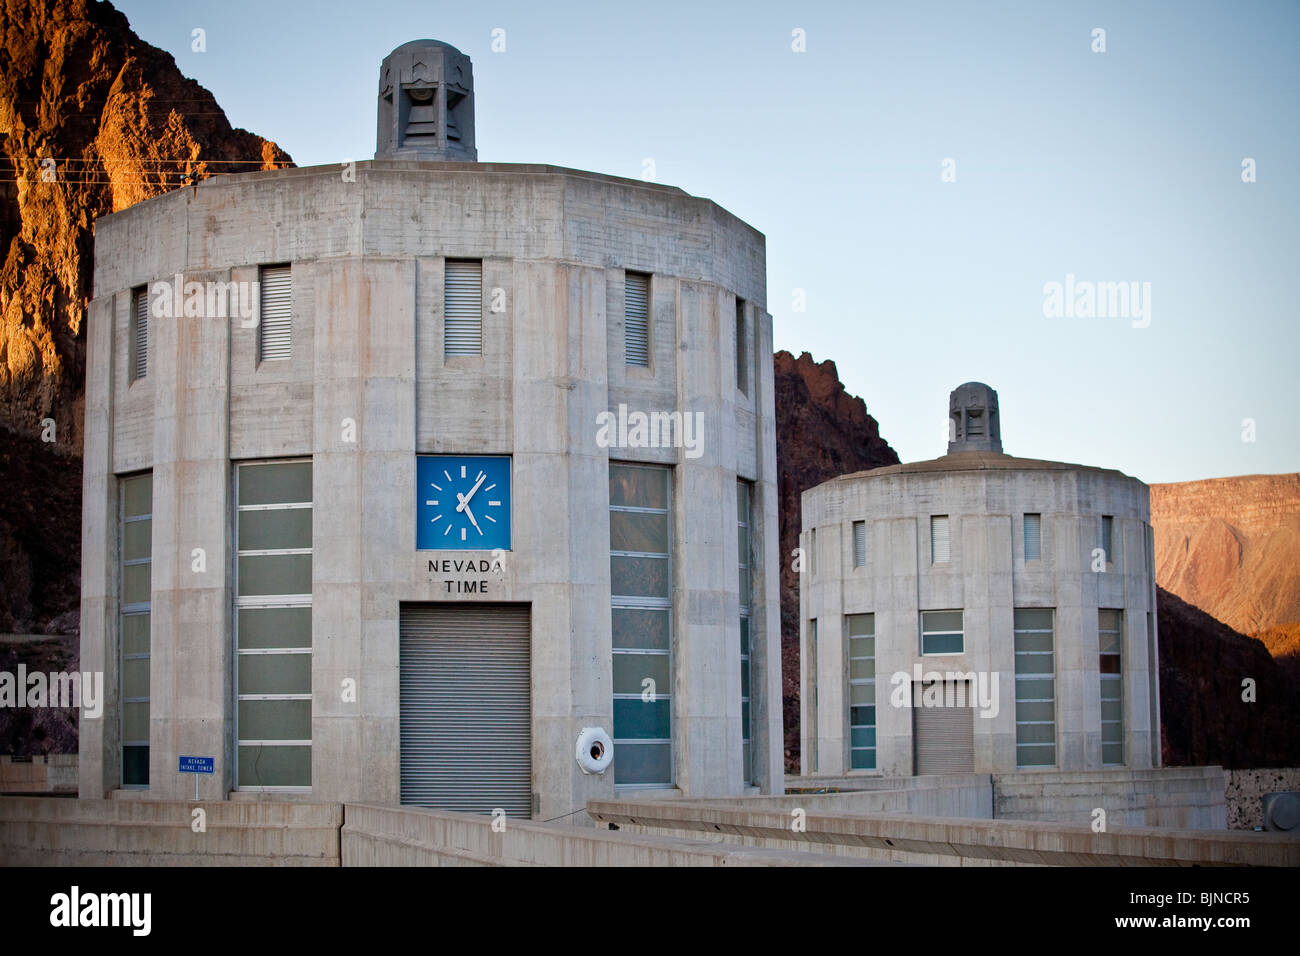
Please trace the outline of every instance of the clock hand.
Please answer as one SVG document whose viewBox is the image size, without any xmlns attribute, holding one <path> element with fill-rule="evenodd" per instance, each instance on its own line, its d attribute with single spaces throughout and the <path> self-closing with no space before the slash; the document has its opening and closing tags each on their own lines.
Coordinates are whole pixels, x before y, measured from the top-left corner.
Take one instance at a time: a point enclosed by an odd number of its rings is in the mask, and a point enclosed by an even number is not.
<svg viewBox="0 0 1300 956">
<path fill-rule="evenodd" d="M 457 497 L 460 503 L 458 504 L 457 511 L 463 511 L 466 507 L 486 478 L 485 474 L 479 476 L 479 479 L 470 490 L 468 494 L 463 496 L 457 493 Z"/>
<path fill-rule="evenodd" d="M 465 501 L 465 512 L 468 516 L 471 522 L 482 537 L 483 533 L 477 522 L 473 513 L 468 506 L 468 500 Z"/>
</svg>

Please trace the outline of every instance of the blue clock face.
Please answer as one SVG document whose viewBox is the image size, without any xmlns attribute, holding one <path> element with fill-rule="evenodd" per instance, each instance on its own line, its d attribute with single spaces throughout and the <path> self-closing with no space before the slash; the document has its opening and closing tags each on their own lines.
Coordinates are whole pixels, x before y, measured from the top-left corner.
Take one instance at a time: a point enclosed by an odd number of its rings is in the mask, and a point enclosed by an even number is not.
<svg viewBox="0 0 1300 956">
<path fill-rule="evenodd" d="M 429 455 L 417 457 L 417 527 L 416 546 L 418 550 L 509 550 L 511 546 L 511 459 L 507 456 L 476 456 Z"/>
</svg>

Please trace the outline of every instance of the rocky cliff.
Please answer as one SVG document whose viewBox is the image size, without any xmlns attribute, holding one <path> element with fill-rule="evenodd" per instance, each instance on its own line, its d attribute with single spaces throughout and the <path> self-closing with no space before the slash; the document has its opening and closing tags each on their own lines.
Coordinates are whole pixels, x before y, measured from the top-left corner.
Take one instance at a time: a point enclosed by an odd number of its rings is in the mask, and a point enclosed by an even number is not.
<svg viewBox="0 0 1300 956">
<path fill-rule="evenodd" d="M 1157 583 L 1239 632 L 1264 638 L 1275 654 L 1294 653 L 1294 632 L 1300 628 L 1300 474 L 1256 475 L 1151 486 L 1151 517 L 1155 539 Z"/>
<path fill-rule="evenodd" d="M 1160 687 L 1163 759 L 1166 765 L 1220 765 L 1230 769 L 1300 766 L 1300 736 L 1295 718 L 1300 707 L 1300 687 L 1286 667 L 1274 658 L 1261 641 L 1243 635 L 1160 587 L 1157 596 L 1160 667 Z"/>
<path fill-rule="evenodd" d="M 80 457 L 82 442 L 86 307 L 91 294 L 95 218 L 210 175 L 291 166 L 290 157 L 274 143 L 232 126 L 209 92 L 180 73 L 172 56 L 140 40 L 112 5 L 91 0 L 1 0 L 0 13 L 0 373 L 0 630 L 63 629 L 76 607 L 79 573 Z"/>
<path fill-rule="evenodd" d="M 837 475 L 898 463 L 898 455 L 880 436 L 877 421 L 868 414 L 863 399 L 847 394 L 832 360 L 816 363 L 806 351 L 796 359 L 790 352 L 778 351 L 774 356 L 780 549 L 782 557 L 780 581 L 782 638 L 783 701 L 787 771 L 797 771 L 799 755 L 799 610 L 798 577 L 791 562 L 801 526 L 801 492 Z"/>
<path fill-rule="evenodd" d="M 40 433 L 42 419 L 52 418 L 57 426 L 56 450 L 69 455 L 81 452 L 85 304 L 91 295 L 94 218 L 213 174 L 290 166 L 290 157 L 273 143 L 231 125 L 209 92 L 180 73 L 172 56 L 138 39 L 124 17 L 109 4 L 90 0 L 6 0 L 0 8 L 4 55 L 0 64 L 0 240 L 0 424 L 27 435 Z"/>
</svg>

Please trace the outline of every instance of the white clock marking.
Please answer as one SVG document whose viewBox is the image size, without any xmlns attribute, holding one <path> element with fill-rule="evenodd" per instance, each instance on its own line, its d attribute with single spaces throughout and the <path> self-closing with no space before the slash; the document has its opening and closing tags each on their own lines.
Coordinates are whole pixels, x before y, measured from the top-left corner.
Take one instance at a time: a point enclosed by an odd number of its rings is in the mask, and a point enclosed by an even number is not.
<svg viewBox="0 0 1300 956">
<path fill-rule="evenodd" d="M 443 517 L 440 513 L 439 515 L 438 515 L 431 519 L 431 523 L 436 523 L 436 521 Z"/>
<path fill-rule="evenodd" d="M 438 486 L 434 483 L 430 482 L 431 486 L 436 490 L 440 491 L 442 490 L 440 486 Z"/>
<path fill-rule="evenodd" d="M 461 533 L 461 540 L 464 541 L 466 540 L 466 536 L 467 530 L 462 526 Z"/>
<path fill-rule="evenodd" d="M 462 465 L 460 470 L 461 472 L 460 476 L 462 479 L 466 477 L 466 466 Z"/>
<path fill-rule="evenodd" d="M 483 490 L 488 491 L 489 491 L 496 487 L 496 483 L 494 483 Z"/>
<path fill-rule="evenodd" d="M 497 500 L 489 500 L 488 503 L 489 506 L 500 506 L 502 501 Z"/>
<path fill-rule="evenodd" d="M 445 537 L 452 529 L 452 525 L 449 523 L 444 534 Z"/>
<path fill-rule="evenodd" d="M 453 480 L 452 479 L 449 473 L 445 468 L 444 470 L 444 474 L 449 482 Z"/>
<path fill-rule="evenodd" d="M 490 515 L 485 513 L 485 519 L 490 521 L 494 523 L 496 523 L 496 519 L 492 519 Z"/>
<path fill-rule="evenodd" d="M 437 500 L 427 500 L 425 503 L 426 505 L 437 506 L 440 502 Z"/>
</svg>

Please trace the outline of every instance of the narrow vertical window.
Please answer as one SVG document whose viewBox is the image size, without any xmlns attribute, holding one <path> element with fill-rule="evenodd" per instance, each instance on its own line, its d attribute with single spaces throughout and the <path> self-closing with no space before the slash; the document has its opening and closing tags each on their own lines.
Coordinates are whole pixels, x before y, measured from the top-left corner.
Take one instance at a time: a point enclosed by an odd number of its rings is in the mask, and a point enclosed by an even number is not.
<svg viewBox="0 0 1300 956">
<path fill-rule="evenodd" d="M 801 759 L 808 759 L 811 763 L 811 772 L 816 773 L 818 769 L 818 753 L 819 747 L 817 714 L 818 710 L 818 620 L 814 618 L 809 620 L 808 660 L 806 664 L 808 679 L 804 684 L 804 688 L 811 688 L 812 699 L 808 703 L 807 711 L 809 728 L 806 738 L 811 750 L 811 754 L 804 754 Z"/>
<path fill-rule="evenodd" d="M 1122 646 L 1122 611 L 1117 609 L 1099 609 L 1099 645 L 1100 699 L 1103 765 L 1122 765 L 1124 761 L 1123 747 L 1122 678 L 1121 650 Z"/>
<path fill-rule="evenodd" d="M 146 474 L 121 479 L 121 516 L 120 683 L 122 762 L 121 784 L 125 788 L 144 788 L 149 786 L 149 735 L 150 715 L 152 474 Z"/>
<path fill-rule="evenodd" d="M 613 665 L 613 736 L 617 757 L 614 765 L 615 787 L 668 788 L 674 784 L 671 721 L 671 627 L 673 604 L 670 516 L 670 468 L 610 463 L 609 470 L 609 506 Z"/>
<path fill-rule="evenodd" d="M 463 260 L 447 259 L 445 263 L 444 292 L 444 356 L 482 356 L 482 260 Z"/>
<path fill-rule="evenodd" d="M 866 521 L 853 521 L 852 528 L 853 567 L 864 567 L 866 563 Z"/>
<path fill-rule="evenodd" d="M 933 564 L 946 563 L 950 561 L 950 545 L 949 516 L 931 516 L 931 556 Z"/>
<path fill-rule="evenodd" d="M 739 596 L 740 656 L 743 782 L 752 783 L 752 708 L 751 679 L 751 608 L 752 594 L 751 571 L 751 488 L 748 482 L 737 480 L 738 590 Z"/>
<path fill-rule="evenodd" d="M 245 463 L 236 468 L 236 675 L 237 789 L 249 790 L 307 789 L 311 787 L 312 725 L 312 462 L 298 460 Z"/>
<path fill-rule="evenodd" d="M 1041 514 L 1025 513 L 1023 519 L 1024 547 L 1024 561 L 1040 560 L 1041 554 Z"/>
<path fill-rule="evenodd" d="M 1017 767 L 1056 766 L 1055 729 L 1054 631 L 1054 609 L 1014 609 L 1014 636 Z"/>
<path fill-rule="evenodd" d="M 291 269 L 289 265 L 265 266 L 260 269 L 259 361 L 289 360 L 291 356 L 292 300 Z"/>
<path fill-rule="evenodd" d="M 875 647 L 874 614 L 856 614 L 847 616 L 850 708 L 850 769 L 876 769 Z"/>
<path fill-rule="evenodd" d="M 649 367 L 649 308 L 650 276 L 642 273 L 626 272 L 625 277 L 625 361 L 628 366 Z"/>
<path fill-rule="evenodd" d="M 735 343 L 736 365 L 736 380 L 737 388 L 743 393 L 748 395 L 748 369 L 749 363 L 747 343 L 746 301 L 738 297 L 736 301 L 735 312 Z"/>
<path fill-rule="evenodd" d="M 1101 548 L 1104 554 L 1104 561 L 1107 563 L 1114 563 L 1113 542 L 1113 516 L 1102 516 L 1101 523 L 1099 547 Z"/>
<path fill-rule="evenodd" d="M 148 295 L 146 286 L 141 286 L 132 291 L 129 340 L 130 344 L 130 382 L 143 378 L 147 375 L 148 343 Z"/>
</svg>

